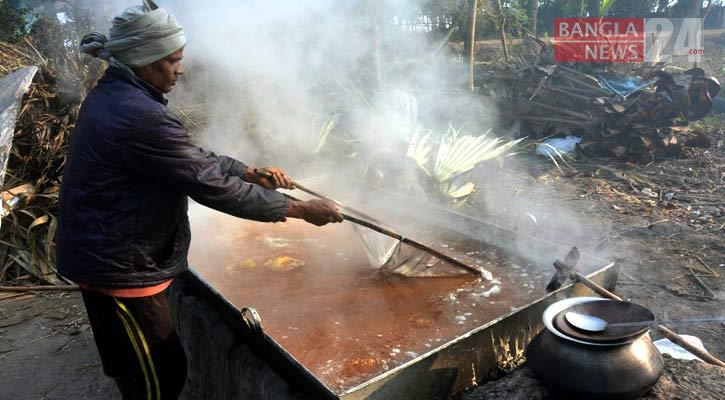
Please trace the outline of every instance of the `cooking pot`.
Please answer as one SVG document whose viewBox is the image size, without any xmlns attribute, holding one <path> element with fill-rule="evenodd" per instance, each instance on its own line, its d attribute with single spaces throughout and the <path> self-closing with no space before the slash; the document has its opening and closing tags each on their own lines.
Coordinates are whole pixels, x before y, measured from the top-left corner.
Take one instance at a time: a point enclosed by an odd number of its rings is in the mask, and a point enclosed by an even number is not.
<svg viewBox="0 0 725 400">
<path fill-rule="evenodd" d="M 659 380 L 664 368 L 663 359 L 651 340 L 648 330 L 621 343 L 602 344 L 589 343 L 569 337 L 557 329 L 551 320 L 564 309 L 587 300 L 581 299 L 568 299 L 561 305 L 554 304 L 544 314 L 546 328 L 535 337 L 529 345 L 526 354 L 529 365 L 542 383 L 561 396 L 579 399 L 628 399 L 635 398 L 647 392 Z"/>
</svg>

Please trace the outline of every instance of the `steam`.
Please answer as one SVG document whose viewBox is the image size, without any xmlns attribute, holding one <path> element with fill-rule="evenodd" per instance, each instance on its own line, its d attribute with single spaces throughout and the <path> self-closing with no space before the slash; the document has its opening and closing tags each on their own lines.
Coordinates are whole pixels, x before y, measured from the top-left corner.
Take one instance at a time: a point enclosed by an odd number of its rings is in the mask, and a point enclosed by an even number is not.
<svg viewBox="0 0 725 400">
<path fill-rule="evenodd" d="M 195 137 L 201 145 L 211 150 L 238 158 L 253 166 L 279 165 L 296 179 L 318 176 L 314 188 L 363 206 L 370 215 L 411 215 L 411 205 L 401 201 L 376 202 L 376 195 L 365 190 L 352 197 L 351 193 L 364 182 L 425 202 L 442 203 L 430 193 L 436 188 L 427 187 L 415 160 L 407 156 L 409 141 L 423 130 L 442 136 L 452 127 L 466 135 L 479 136 L 497 126 L 494 108 L 484 99 L 464 91 L 467 66 L 454 57 L 432 54 L 436 45 L 426 34 L 395 24 L 405 19 L 413 22 L 421 0 L 367 1 L 343 2 L 331 0 L 221 1 L 202 3 L 186 0 L 165 0 L 158 3 L 170 10 L 183 25 L 187 38 L 184 79 L 171 96 L 172 105 L 200 107 L 207 117 L 204 130 Z M 469 179 L 481 183 L 472 199 L 486 206 L 486 213 L 472 216 L 497 223 L 505 228 L 575 245 L 591 243 L 594 235 L 584 222 L 587 218 L 552 200 L 557 194 L 542 193 L 539 184 L 529 179 L 517 185 L 507 185 L 509 176 L 525 174 L 522 167 L 508 159 L 502 175 L 499 163 L 488 161 L 471 176 L 451 187 L 470 193 Z M 506 243 L 549 268 L 556 250 L 542 254 L 525 240 Z M 112 15 L 137 1 L 104 2 L 103 14 L 99 16 L 99 30 L 105 30 Z M 412 232 L 434 218 L 420 213 L 401 223 L 401 229 Z M 390 252 L 390 244 L 370 243 L 379 265 Z M 474 237 L 502 241 L 495 234 L 461 228 Z M 376 55 L 380 56 L 381 70 L 376 69 Z M 375 47 L 376 38 L 382 38 L 379 49 Z M 382 86 L 378 81 L 378 71 L 382 77 Z"/>
</svg>

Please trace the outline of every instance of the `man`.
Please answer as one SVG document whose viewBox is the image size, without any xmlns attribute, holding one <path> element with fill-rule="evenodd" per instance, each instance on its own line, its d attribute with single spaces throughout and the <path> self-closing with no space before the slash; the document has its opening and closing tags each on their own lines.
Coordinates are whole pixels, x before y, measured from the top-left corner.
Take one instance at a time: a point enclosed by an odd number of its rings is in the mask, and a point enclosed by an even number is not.
<svg viewBox="0 0 725 400">
<path fill-rule="evenodd" d="M 187 268 L 190 231 L 187 215 L 187 195 L 204 205 L 238 217 L 266 222 L 284 221 L 287 217 L 303 219 L 316 225 L 342 221 L 341 213 L 330 203 L 318 200 L 303 202 L 292 201 L 272 189 L 292 187 L 290 178 L 278 168 L 264 168 L 272 177 L 262 178 L 242 162 L 206 151 L 192 144 L 181 121 L 167 109 L 164 93 L 170 92 L 183 72 L 181 65 L 185 40 L 181 27 L 169 13 L 147 0 L 143 6 L 131 7 L 113 20 L 108 39 L 100 33 L 87 34 L 82 40 L 81 51 L 107 60 L 110 65 L 105 75 L 85 99 L 72 137 L 60 195 L 57 246 L 58 272 L 79 283 L 105 373 L 114 379 L 124 399 L 176 399 L 182 390 L 186 375 L 186 358 L 174 328 L 164 294 L 172 279 Z"/>
</svg>

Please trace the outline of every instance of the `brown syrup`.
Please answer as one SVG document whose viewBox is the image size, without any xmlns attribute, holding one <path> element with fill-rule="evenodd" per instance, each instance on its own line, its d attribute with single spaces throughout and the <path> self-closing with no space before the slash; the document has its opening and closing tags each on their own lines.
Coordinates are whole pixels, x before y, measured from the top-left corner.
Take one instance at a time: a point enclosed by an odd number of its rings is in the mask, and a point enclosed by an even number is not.
<svg viewBox="0 0 725 400">
<path fill-rule="evenodd" d="M 524 261 L 508 257 L 501 250 L 459 235 L 425 240 L 438 249 L 467 262 L 488 269 L 494 281 L 470 274 L 443 278 L 411 278 L 383 275 L 371 268 L 360 240 L 347 222 L 318 228 L 297 220 L 290 220 L 286 223 L 267 224 L 241 220 L 199 207 L 193 211 L 193 233 L 190 264 L 231 302 L 239 307 L 255 307 L 261 316 L 264 330 L 307 368 L 336 392 L 341 393 L 382 373 L 430 351 L 467 332 L 540 297 L 548 276 Z"/>
</svg>

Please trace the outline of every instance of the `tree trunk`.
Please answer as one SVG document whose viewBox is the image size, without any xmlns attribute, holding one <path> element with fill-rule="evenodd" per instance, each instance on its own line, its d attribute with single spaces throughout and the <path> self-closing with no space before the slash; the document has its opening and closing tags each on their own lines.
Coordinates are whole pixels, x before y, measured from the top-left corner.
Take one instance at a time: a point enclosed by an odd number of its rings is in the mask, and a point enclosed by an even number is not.
<svg viewBox="0 0 725 400">
<path fill-rule="evenodd" d="M 476 22 L 477 0 L 468 0 L 469 4 L 467 20 L 467 27 L 465 40 L 468 46 L 464 42 L 464 48 L 469 59 L 469 90 L 473 93 L 475 89 L 474 74 L 475 50 L 475 36 Z"/>
<path fill-rule="evenodd" d="M 528 8 L 527 12 L 528 22 L 528 29 L 531 36 L 537 37 L 537 24 L 538 10 L 539 4 L 538 0 L 528 0 Z"/>
<path fill-rule="evenodd" d="M 505 12 L 502 5 L 501 0 L 496 0 L 495 5 L 497 14 L 497 18 L 499 27 L 500 35 L 503 48 L 504 58 L 507 63 L 509 60 L 508 49 L 505 29 L 506 25 L 506 17 Z"/>
<path fill-rule="evenodd" d="M 468 7 L 467 8 L 465 22 L 466 23 L 464 37 L 464 54 L 467 55 L 471 52 L 472 43 L 475 39 L 475 33 L 476 13 L 477 1 L 471 0 L 466 1 Z"/>
</svg>

